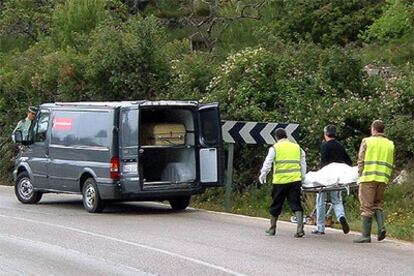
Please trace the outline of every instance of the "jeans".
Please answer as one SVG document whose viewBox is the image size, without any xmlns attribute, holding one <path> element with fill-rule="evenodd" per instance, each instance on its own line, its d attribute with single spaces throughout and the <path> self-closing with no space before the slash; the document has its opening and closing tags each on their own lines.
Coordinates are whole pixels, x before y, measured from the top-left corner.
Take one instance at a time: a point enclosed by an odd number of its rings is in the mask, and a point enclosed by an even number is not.
<svg viewBox="0 0 414 276">
<path fill-rule="evenodd" d="M 324 232 L 325 230 L 326 205 L 327 194 L 329 193 L 330 199 L 338 222 L 340 218 L 345 216 L 344 208 L 342 200 L 342 195 L 341 191 L 332 191 L 330 192 L 322 192 L 317 194 L 316 201 L 316 206 L 317 226 L 317 230 L 320 232 Z"/>
</svg>

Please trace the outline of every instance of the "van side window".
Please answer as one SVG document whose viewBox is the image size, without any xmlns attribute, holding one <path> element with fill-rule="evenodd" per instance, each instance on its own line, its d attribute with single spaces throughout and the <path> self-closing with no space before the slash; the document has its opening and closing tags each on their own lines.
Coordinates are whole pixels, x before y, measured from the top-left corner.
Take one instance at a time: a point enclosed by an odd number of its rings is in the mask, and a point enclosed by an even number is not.
<svg viewBox="0 0 414 276">
<path fill-rule="evenodd" d="M 109 112 L 105 111 L 84 112 L 82 111 L 55 111 L 53 115 L 51 144 L 67 146 L 80 146 L 103 147 L 110 147 L 112 139 L 113 118 Z"/>
<path fill-rule="evenodd" d="M 122 128 L 121 129 L 122 145 L 125 147 L 137 147 L 138 145 L 138 111 L 137 109 L 135 110 L 126 110 L 121 113 L 121 124 Z"/>
<path fill-rule="evenodd" d="M 50 113 L 48 112 L 44 112 L 42 111 L 39 115 L 35 126 L 34 127 L 34 142 L 43 142 L 46 140 L 48 127 L 49 125 L 49 117 Z"/>
</svg>

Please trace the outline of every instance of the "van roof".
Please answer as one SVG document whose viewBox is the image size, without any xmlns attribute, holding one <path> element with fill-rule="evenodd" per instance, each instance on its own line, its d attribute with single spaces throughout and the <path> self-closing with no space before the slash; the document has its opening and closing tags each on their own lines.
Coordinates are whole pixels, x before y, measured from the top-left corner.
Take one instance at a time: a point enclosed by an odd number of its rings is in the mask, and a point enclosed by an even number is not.
<svg viewBox="0 0 414 276">
<path fill-rule="evenodd" d="M 81 102 L 67 102 L 45 103 L 40 106 L 47 108 L 62 107 L 66 107 L 70 106 L 75 107 L 95 107 L 108 108 L 125 107 L 138 105 L 145 106 L 198 106 L 198 101 L 185 101 L 167 100 L 153 101 L 141 100 L 136 101 L 118 101 L 96 102 L 89 101 Z"/>
</svg>

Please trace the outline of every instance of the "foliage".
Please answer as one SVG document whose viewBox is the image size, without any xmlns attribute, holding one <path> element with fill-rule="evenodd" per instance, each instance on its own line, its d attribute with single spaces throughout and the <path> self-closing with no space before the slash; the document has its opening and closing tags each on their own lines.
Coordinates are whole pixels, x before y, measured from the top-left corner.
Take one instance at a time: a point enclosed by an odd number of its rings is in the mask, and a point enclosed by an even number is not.
<svg viewBox="0 0 414 276">
<path fill-rule="evenodd" d="M 53 28 L 53 35 L 58 45 L 63 48 L 67 46 L 76 47 L 77 43 L 76 38 L 81 34 L 87 35 L 91 31 L 108 16 L 108 15 L 105 9 L 106 0 L 90 0 L 82 1 L 70 0 L 56 7 L 54 11 L 52 24 Z"/>
<path fill-rule="evenodd" d="M 5 0 L 0 7 L 0 33 L 2 36 L 6 36 L 14 38 L 20 37 L 27 38 L 29 43 L 37 42 L 41 36 L 47 34 L 49 31 L 49 27 L 51 18 L 51 14 L 57 1 L 48 0 L 44 1 L 23 0 L 17 1 L 9 0 Z"/>
<path fill-rule="evenodd" d="M 387 4 L 381 17 L 373 23 L 365 33 L 364 38 L 369 41 L 370 40 L 378 40 L 382 42 L 393 39 L 408 35 L 411 39 L 414 31 L 414 2 L 407 0 L 387 0 Z"/>
<path fill-rule="evenodd" d="M 153 98 L 166 89 L 169 79 L 169 75 L 168 64 L 164 54 L 158 45 L 163 45 L 163 31 L 156 22 L 154 17 L 142 18 L 137 15 L 121 26 L 110 26 L 104 25 L 98 28 L 92 36 L 92 47 L 89 54 L 87 64 L 86 77 L 90 80 L 91 84 L 88 88 L 88 93 L 89 97 L 97 100 L 101 99 L 112 100 L 118 99 L 129 100 L 147 98 Z"/>
<path fill-rule="evenodd" d="M 303 38 L 308 39 L 315 43 L 319 43 L 325 46 L 333 45 L 337 44 L 344 45 L 358 40 L 358 34 L 372 24 L 380 15 L 384 0 L 351 0 L 347 1 L 311 0 L 290 1 L 276 0 L 272 2 L 271 8 L 274 10 L 273 16 L 274 20 L 271 26 L 272 30 L 284 38 L 298 41 Z"/>
<path fill-rule="evenodd" d="M 210 56 L 204 53 L 196 54 L 190 53 L 182 56 L 182 59 L 175 59 L 171 61 L 171 67 L 174 77 L 172 80 L 170 88 L 165 95 L 167 98 L 189 100 L 201 100 L 207 93 L 206 89 L 211 78 L 213 77 L 216 66 L 214 63 L 209 62 Z"/>
<path fill-rule="evenodd" d="M 405 66 L 409 66 L 414 63 L 414 49 L 412 40 L 413 40 L 411 36 L 408 35 L 397 39 L 394 39 L 388 42 L 384 43 L 372 43 L 368 44 L 363 48 L 359 48 L 352 50 L 356 53 L 353 54 L 360 56 L 364 64 L 388 65 L 390 64 L 395 65 L 400 67 Z"/>
</svg>

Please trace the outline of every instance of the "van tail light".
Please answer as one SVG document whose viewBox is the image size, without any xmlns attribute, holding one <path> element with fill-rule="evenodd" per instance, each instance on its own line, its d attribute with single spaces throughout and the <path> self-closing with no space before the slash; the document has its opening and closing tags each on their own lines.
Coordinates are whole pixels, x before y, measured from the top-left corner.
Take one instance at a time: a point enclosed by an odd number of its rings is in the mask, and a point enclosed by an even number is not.
<svg viewBox="0 0 414 276">
<path fill-rule="evenodd" d="M 111 158 L 110 169 L 110 178 L 114 180 L 119 180 L 120 176 L 120 161 L 118 157 L 113 157 Z"/>
</svg>

